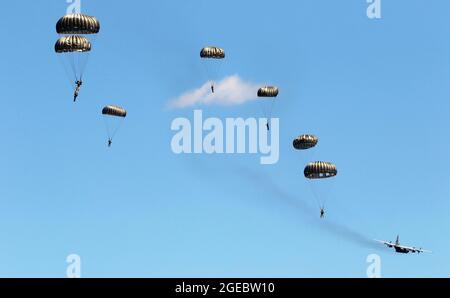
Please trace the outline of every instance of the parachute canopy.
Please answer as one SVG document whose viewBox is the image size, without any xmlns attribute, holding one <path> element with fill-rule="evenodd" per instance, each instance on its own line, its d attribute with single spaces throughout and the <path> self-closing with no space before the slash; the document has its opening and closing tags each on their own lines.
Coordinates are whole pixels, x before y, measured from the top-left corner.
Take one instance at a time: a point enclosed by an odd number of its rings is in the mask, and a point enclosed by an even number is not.
<svg viewBox="0 0 450 298">
<path fill-rule="evenodd" d="M 92 47 L 90 42 L 87 38 L 80 36 L 66 36 L 57 40 L 55 44 L 55 52 L 58 53 L 67 53 L 80 52 L 80 53 L 92 51 L 91 50 Z"/>
<path fill-rule="evenodd" d="M 322 179 L 335 177 L 337 174 L 337 169 L 335 165 L 329 162 L 322 162 L 318 161 L 318 162 L 309 163 L 305 168 L 304 170 L 304 174 L 305 178 L 312 179 Z"/>
<path fill-rule="evenodd" d="M 56 25 L 56 30 L 58 34 L 95 34 L 99 33 L 100 29 L 100 24 L 98 20 L 94 17 L 81 14 L 68 14 L 59 19 Z"/>
<path fill-rule="evenodd" d="M 295 149 L 300 150 L 305 150 L 313 148 L 317 145 L 318 141 L 318 139 L 317 137 L 313 135 L 306 134 L 298 137 L 293 141 L 293 145 Z"/>
<path fill-rule="evenodd" d="M 257 94 L 259 98 L 260 97 L 277 97 L 279 92 L 278 88 L 273 86 L 267 86 L 259 89 Z"/>
<path fill-rule="evenodd" d="M 200 57 L 206 59 L 224 59 L 225 57 L 225 53 L 224 49 L 216 47 L 206 47 L 202 49 L 200 53 Z"/>
<path fill-rule="evenodd" d="M 121 107 L 110 105 L 103 107 L 102 114 L 105 115 L 119 117 L 125 118 L 127 115 L 127 111 Z"/>
</svg>

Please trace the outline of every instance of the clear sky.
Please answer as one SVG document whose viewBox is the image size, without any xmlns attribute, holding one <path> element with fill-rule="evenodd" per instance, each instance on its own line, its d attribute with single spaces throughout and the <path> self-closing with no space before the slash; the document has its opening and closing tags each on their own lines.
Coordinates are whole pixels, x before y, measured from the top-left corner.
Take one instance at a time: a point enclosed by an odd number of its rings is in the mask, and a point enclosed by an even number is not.
<svg viewBox="0 0 450 298">
<path fill-rule="evenodd" d="M 382 274 L 386 277 L 448 277 L 450 273 L 450 183 L 450 119 L 450 1 L 444 0 L 424 1 L 382 1 L 382 20 L 368 20 L 366 0 L 192 1 L 175 0 L 82 1 L 82 12 L 98 17 L 102 25 L 87 67 L 84 85 L 78 103 L 73 105 L 69 83 L 53 49 L 56 38 L 55 23 L 67 11 L 65 0 L 25 1 L 2 1 L 0 64 L 1 135 L 0 158 L 0 277 L 65 277 L 67 255 L 80 254 L 83 277 L 366 277 L 366 257 L 374 252 L 382 257 Z M 221 69 L 222 77 L 237 75 L 247 82 L 275 84 L 281 88 L 273 117 L 280 118 L 280 162 L 273 166 L 260 165 L 258 155 L 174 155 L 170 148 L 172 120 L 178 117 L 192 118 L 194 108 L 167 109 L 169 101 L 207 82 L 199 56 L 201 47 L 215 44 L 226 49 L 228 56 Z M 313 133 L 321 138 L 313 158 L 334 161 L 339 169 L 327 206 L 327 218 L 321 221 L 311 190 L 302 175 L 306 157 L 292 149 L 292 139 L 301 133 Z M 107 104 L 123 105 L 129 113 L 110 150 L 100 109 Z M 254 101 L 239 106 L 200 106 L 205 117 L 260 117 L 260 109 Z M 434 251 L 428 255 L 397 255 L 388 249 L 367 243 L 371 239 L 395 240 L 397 233 L 405 245 L 417 245 Z"/>
</svg>

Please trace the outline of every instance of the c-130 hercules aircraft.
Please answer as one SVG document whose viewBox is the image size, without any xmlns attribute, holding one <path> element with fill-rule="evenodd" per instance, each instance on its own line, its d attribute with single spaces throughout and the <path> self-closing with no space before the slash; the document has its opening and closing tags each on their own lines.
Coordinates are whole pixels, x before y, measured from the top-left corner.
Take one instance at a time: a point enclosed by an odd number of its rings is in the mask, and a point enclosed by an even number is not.
<svg viewBox="0 0 450 298">
<path fill-rule="evenodd" d="M 390 242 L 392 241 L 386 242 L 388 241 L 374 240 L 383 244 L 384 244 L 390 248 L 394 248 L 396 253 L 406 254 L 411 253 L 419 253 L 417 254 L 424 253 L 431 253 L 431 251 L 425 250 L 421 249 L 423 248 L 418 249 L 414 247 L 409 247 L 400 245 L 399 237 L 398 235 L 395 243 Z"/>
</svg>

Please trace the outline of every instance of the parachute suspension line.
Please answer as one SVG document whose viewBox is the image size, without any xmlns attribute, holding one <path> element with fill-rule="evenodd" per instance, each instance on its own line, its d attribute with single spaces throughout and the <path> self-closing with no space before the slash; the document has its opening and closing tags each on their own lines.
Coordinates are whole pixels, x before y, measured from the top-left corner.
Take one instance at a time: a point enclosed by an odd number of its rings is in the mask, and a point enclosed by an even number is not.
<svg viewBox="0 0 450 298">
<path fill-rule="evenodd" d="M 320 208 L 325 208 L 328 204 L 332 191 L 332 189 L 334 185 L 334 181 L 314 181 L 311 183 L 309 183 L 311 187 L 313 193 L 317 201 L 320 206 Z M 319 184 L 325 184 L 323 185 L 317 185 Z"/>
<path fill-rule="evenodd" d="M 73 74 L 76 80 L 78 80 L 77 71 L 75 60 L 76 59 L 74 54 L 73 53 L 72 57 L 68 57 L 69 61 L 70 62 Z"/>
<path fill-rule="evenodd" d="M 113 139 L 122 126 L 124 122 L 124 119 L 122 119 L 118 120 L 120 121 L 119 125 L 114 129 L 111 137 L 111 141 Z"/>
<path fill-rule="evenodd" d="M 90 57 L 90 52 L 87 52 L 82 55 L 86 55 L 80 58 L 82 58 L 78 65 L 80 65 L 80 80 L 82 80 L 85 71 Z"/>
<path fill-rule="evenodd" d="M 258 103 L 260 107 L 262 114 L 263 117 L 266 117 L 265 112 L 264 106 L 263 105 L 260 99 L 258 99 Z"/>
<path fill-rule="evenodd" d="M 202 59 L 203 61 L 202 63 L 206 73 L 207 79 L 211 86 L 212 88 L 212 86 L 216 87 L 217 83 L 217 81 L 219 78 L 219 74 L 221 73 L 221 69 L 223 64 L 223 59 L 211 59 L 205 58 L 207 59 Z"/>
<path fill-rule="evenodd" d="M 116 120 L 121 122 L 114 128 L 111 130 L 110 126 L 114 126 L 107 120 L 111 117 L 109 116 L 104 116 L 104 121 L 108 136 L 108 139 L 112 141 L 117 133 L 120 129 L 122 126 L 124 122 L 124 119 Z"/>
<path fill-rule="evenodd" d="M 314 185 L 312 184 L 314 183 L 308 183 L 310 187 L 312 192 L 317 205 L 319 209 L 324 209 L 325 207 L 325 203 L 321 200 L 319 195 L 316 190 Z"/>
<path fill-rule="evenodd" d="M 270 110 L 269 119 L 271 119 L 273 115 L 273 112 L 275 104 L 275 99 L 273 99 L 271 105 Z"/>
<path fill-rule="evenodd" d="M 107 131 L 108 139 L 111 140 L 111 134 L 109 125 L 108 120 L 106 117 L 108 116 L 103 116 L 103 119 L 106 130 Z"/>
<path fill-rule="evenodd" d="M 221 58 L 218 62 L 218 64 L 219 64 L 217 68 L 216 73 L 214 73 L 213 82 L 214 88 L 217 83 L 217 80 L 219 80 L 219 74 L 221 73 L 221 69 L 223 64 L 223 62 Z"/>
<path fill-rule="evenodd" d="M 212 84 L 212 81 L 210 80 L 211 76 L 207 65 L 202 63 L 205 71 L 206 73 L 206 78 L 208 83 Z"/>
<path fill-rule="evenodd" d="M 271 119 L 274 106 L 275 100 L 276 99 L 270 98 L 268 99 L 258 99 L 259 105 L 262 111 L 263 117 L 267 119 L 267 124 L 269 124 Z M 267 108 L 263 102 L 265 100 L 270 100 L 272 101 L 269 108 Z"/>
<path fill-rule="evenodd" d="M 74 65 L 75 71 L 76 81 L 81 80 L 82 76 L 82 70 L 81 72 L 82 66 L 80 64 L 81 59 L 80 55 L 82 54 L 78 53 L 74 53 Z"/>
<path fill-rule="evenodd" d="M 275 99 L 271 99 L 272 102 L 271 102 L 269 110 L 267 120 L 268 124 L 268 126 L 270 122 L 273 114 Z"/>
<path fill-rule="evenodd" d="M 328 202 L 330 198 L 334 184 L 334 181 L 330 181 L 329 183 L 328 181 L 329 185 L 327 185 L 327 190 L 326 188 L 324 196 L 323 200 L 323 204 L 325 205 L 329 203 Z"/>
<path fill-rule="evenodd" d="M 81 80 L 81 70 L 80 59 L 81 61 L 79 53 L 76 53 L 74 57 L 75 62 L 76 72 L 77 80 Z"/>
<path fill-rule="evenodd" d="M 70 87 L 71 88 L 73 87 L 73 83 L 76 79 L 76 77 L 73 72 L 72 74 L 68 68 L 66 57 L 64 57 L 61 55 L 59 55 L 58 58 L 59 62 L 64 70 L 67 79 Z"/>
<path fill-rule="evenodd" d="M 220 62 L 210 60 L 209 62 L 208 60 L 204 62 L 204 67 L 207 75 L 207 79 L 210 84 L 210 85 L 215 87 L 216 83 L 216 78 L 217 74 L 216 73 L 213 69 L 214 67 L 213 63 L 218 63 Z"/>
<path fill-rule="evenodd" d="M 258 99 L 259 105 L 262 111 L 263 117 L 266 118 L 266 128 L 268 132 L 270 129 L 269 122 L 269 118 L 267 118 L 266 112 L 263 104 L 260 99 Z"/>
<path fill-rule="evenodd" d="M 79 63 L 80 59 L 79 55 L 77 54 L 76 53 L 74 57 L 75 63 L 76 73 L 77 81 L 80 80 L 81 80 L 81 70 L 80 72 L 81 67 Z"/>
</svg>

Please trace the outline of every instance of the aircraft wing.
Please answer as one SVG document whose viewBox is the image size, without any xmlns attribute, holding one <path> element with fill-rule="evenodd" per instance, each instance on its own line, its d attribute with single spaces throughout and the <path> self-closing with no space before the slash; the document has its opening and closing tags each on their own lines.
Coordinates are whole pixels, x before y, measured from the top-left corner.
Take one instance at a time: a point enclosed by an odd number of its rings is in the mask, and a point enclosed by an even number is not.
<svg viewBox="0 0 450 298">
<path fill-rule="evenodd" d="M 375 241 L 383 244 L 389 247 L 390 248 L 394 248 L 413 253 L 432 253 L 432 251 L 426 250 L 424 250 L 421 248 L 410 247 L 398 245 L 394 243 L 386 241 L 378 240 L 374 239 Z"/>
<path fill-rule="evenodd" d="M 374 241 L 381 243 L 385 245 L 386 245 L 391 248 L 395 246 L 393 243 L 385 241 L 374 239 Z"/>
<path fill-rule="evenodd" d="M 424 250 L 420 248 L 419 249 L 414 247 L 401 246 L 397 246 L 400 248 L 408 251 L 414 253 L 432 253 L 432 252 L 428 250 Z"/>
</svg>

